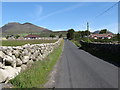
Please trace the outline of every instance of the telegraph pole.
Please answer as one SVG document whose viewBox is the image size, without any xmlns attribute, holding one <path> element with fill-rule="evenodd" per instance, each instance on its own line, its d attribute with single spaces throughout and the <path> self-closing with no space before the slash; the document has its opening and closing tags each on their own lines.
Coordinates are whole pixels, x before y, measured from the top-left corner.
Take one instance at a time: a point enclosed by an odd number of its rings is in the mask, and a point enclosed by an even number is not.
<svg viewBox="0 0 120 90">
<path fill-rule="evenodd" d="M 87 30 L 89 31 L 89 24 L 87 21 Z M 89 33 L 88 31 L 87 39 L 88 37 L 88 42 L 89 40 Z"/>
<path fill-rule="evenodd" d="M 87 29 L 89 32 L 89 23 L 87 21 Z"/>
</svg>

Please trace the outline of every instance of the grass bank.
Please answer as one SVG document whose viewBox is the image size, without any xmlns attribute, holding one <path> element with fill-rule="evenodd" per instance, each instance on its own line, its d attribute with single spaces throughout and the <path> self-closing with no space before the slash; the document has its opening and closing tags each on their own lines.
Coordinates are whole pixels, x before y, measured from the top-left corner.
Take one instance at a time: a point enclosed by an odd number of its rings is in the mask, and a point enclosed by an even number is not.
<svg viewBox="0 0 120 90">
<path fill-rule="evenodd" d="M 48 81 L 48 77 L 50 72 L 53 68 L 53 67 L 56 63 L 60 56 L 62 52 L 62 49 L 64 41 L 62 41 L 61 46 L 60 44 L 59 48 L 57 48 L 46 58 L 44 59 L 46 60 L 40 61 L 35 62 L 32 66 L 25 71 L 20 73 L 19 75 L 14 78 L 15 79 L 10 80 L 10 83 L 14 85 L 14 87 L 19 88 L 31 88 L 35 87 L 39 88 L 43 88 L 44 84 Z"/>
<path fill-rule="evenodd" d="M 81 45 L 78 41 L 72 40 L 71 40 L 77 47 L 81 47 Z"/>
<path fill-rule="evenodd" d="M 30 44 L 35 44 L 48 43 L 53 43 L 57 41 L 58 40 L 2 40 L 2 46 L 19 46 L 24 45 L 29 43 Z"/>
</svg>

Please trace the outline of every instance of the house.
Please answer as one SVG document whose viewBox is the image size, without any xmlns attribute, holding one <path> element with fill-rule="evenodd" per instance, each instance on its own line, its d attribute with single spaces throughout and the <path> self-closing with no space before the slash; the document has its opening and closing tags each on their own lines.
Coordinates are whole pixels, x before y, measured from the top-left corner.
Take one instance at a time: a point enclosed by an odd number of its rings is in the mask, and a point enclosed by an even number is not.
<svg viewBox="0 0 120 90">
<path fill-rule="evenodd" d="M 10 40 L 15 40 L 15 39 L 14 35 L 10 35 L 10 37 L 9 35 L 7 39 Z"/>
<path fill-rule="evenodd" d="M 29 35 L 25 36 L 25 39 L 39 39 L 41 37 L 38 35 Z"/>
<path fill-rule="evenodd" d="M 4 40 L 8 40 L 4 37 L 0 37 L 0 41 L 1 39 Z"/>
<path fill-rule="evenodd" d="M 114 35 L 110 33 L 108 34 L 91 34 L 90 37 L 96 39 L 111 39 L 113 36 Z"/>
</svg>

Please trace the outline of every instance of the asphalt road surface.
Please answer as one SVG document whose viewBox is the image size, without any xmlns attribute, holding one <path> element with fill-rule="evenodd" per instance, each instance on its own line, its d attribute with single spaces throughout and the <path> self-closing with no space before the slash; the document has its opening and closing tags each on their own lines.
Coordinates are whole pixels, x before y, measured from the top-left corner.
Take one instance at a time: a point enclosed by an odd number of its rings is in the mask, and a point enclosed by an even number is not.
<svg viewBox="0 0 120 90">
<path fill-rule="evenodd" d="M 55 78 L 55 88 L 118 88 L 118 67 L 115 66 L 96 57 L 82 50 L 77 48 L 72 42 L 65 40 L 65 43 L 63 52 L 62 57 L 58 66 L 58 71 Z"/>
</svg>

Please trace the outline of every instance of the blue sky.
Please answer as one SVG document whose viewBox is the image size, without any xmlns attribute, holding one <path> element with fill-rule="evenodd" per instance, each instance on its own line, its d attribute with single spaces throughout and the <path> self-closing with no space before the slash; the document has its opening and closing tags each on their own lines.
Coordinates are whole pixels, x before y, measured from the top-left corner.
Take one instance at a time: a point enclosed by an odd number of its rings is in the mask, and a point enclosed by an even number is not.
<svg viewBox="0 0 120 90">
<path fill-rule="evenodd" d="M 82 30 L 86 30 L 86 25 L 87 21 L 89 22 L 90 26 L 90 31 L 93 31 L 106 28 L 115 33 L 119 32 L 118 31 L 118 7 L 117 5 L 104 14 L 96 18 L 95 17 L 97 16 L 116 3 L 117 2 L 3 2 L 2 5 L 2 24 L 1 26 L 8 23 L 9 22 L 17 22 L 22 23 L 29 22 L 34 24 L 40 26 L 47 28 L 54 31 L 63 30 L 67 30 L 71 28 L 75 29 L 77 31 Z"/>
</svg>

